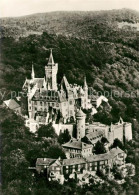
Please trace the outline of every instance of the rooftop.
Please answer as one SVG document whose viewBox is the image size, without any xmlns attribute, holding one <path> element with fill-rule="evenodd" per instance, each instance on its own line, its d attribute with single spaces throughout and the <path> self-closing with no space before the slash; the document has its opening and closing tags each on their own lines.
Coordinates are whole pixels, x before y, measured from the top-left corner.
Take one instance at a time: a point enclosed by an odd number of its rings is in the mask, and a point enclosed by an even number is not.
<svg viewBox="0 0 139 195">
<path fill-rule="evenodd" d="M 82 140 L 73 140 L 71 139 L 70 141 L 62 145 L 64 147 L 78 149 L 82 150 L 84 148 L 89 148 L 93 145 L 90 144 L 87 144 L 83 142 L 80 141 Z"/>
<path fill-rule="evenodd" d="M 43 158 L 38 158 L 36 162 L 36 166 L 49 166 L 56 162 L 58 162 L 55 164 L 66 166 L 80 164 L 84 164 L 88 162 L 94 162 L 108 160 L 112 159 L 118 155 L 119 154 L 124 153 L 124 151 L 119 148 L 114 148 L 109 151 L 109 152 L 104 154 L 94 155 L 84 158 L 77 158 L 65 159 L 61 160 L 63 159 L 58 160 L 60 159 Z"/>
<path fill-rule="evenodd" d="M 5 101 L 4 102 L 8 108 L 12 109 L 13 110 L 20 107 L 20 106 L 14 99 L 10 99 Z"/>
<path fill-rule="evenodd" d="M 47 165 L 45 166 L 51 165 L 54 161 L 55 163 L 56 159 L 46 158 L 37 158 L 36 165 L 40 165 L 38 166 L 43 165 Z"/>
<path fill-rule="evenodd" d="M 76 112 L 76 117 L 80 117 L 85 116 L 87 115 L 81 110 L 81 107 L 77 113 Z"/>
<path fill-rule="evenodd" d="M 119 148 L 114 148 L 112 149 L 108 152 L 103 154 L 95 155 L 94 155 L 87 157 L 86 158 L 87 161 L 90 162 L 100 161 L 113 159 L 114 157 L 121 153 L 124 153 L 124 151 Z"/>
<path fill-rule="evenodd" d="M 63 165 L 66 165 L 64 166 L 69 165 L 73 165 L 86 163 L 85 159 L 81 158 L 72 158 L 70 159 L 64 159 L 63 161 Z"/>
</svg>

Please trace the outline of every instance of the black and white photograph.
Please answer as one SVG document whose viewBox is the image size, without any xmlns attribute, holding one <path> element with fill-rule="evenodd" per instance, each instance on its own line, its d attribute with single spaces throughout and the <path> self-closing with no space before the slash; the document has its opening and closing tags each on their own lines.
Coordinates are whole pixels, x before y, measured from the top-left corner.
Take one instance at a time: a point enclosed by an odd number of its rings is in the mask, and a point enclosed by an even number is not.
<svg viewBox="0 0 139 195">
<path fill-rule="evenodd" d="M 139 195 L 139 0 L 0 0 L 0 195 Z"/>
</svg>

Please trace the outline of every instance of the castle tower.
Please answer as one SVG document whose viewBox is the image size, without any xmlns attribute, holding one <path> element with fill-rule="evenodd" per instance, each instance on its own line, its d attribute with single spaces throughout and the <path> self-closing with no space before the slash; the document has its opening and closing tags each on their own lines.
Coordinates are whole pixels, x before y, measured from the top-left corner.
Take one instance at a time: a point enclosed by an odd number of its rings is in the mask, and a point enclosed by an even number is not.
<svg viewBox="0 0 139 195">
<path fill-rule="evenodd" d="M 124 138 L 129 141 L 132 140 L 132 124 L 131 123 L 127 123 L 127 122 L 123 124 Z"/>
<path fill-rule="evenodd" d="M 54 61 L 52 53 L 52 49 L 51 48 L 50 56 L 48 62 L 48 63 L 45 67 L 46 82 L 48 84 L 49 84 L 51 90 L 57 90 L 57 78 L 58 64 L 54 63 Z"/>
<path fill-rule="evenodd" d="M 30 85 L 28 85 L 28 95 L 27 93 L 28 97 L 28 109 L 29 117 L 31 120 L 32 116 L 32 108 L 30 95 L 31 93 Z"/>
<path fill-rule="evenodd" d="M 32 69 L 31 78 L 34 79 L 35 77 L 34 67 L 32 63 Z"/>
<path fill-rule="evenodd" d="M 84 108 L 87 109 L 88 109 L 88 86 L 86 81 L 86 77 L 84 77 L 84 84 L 83 88 L 84 92 Z"/>
<path fill-rule="evenodd" d="M 86 116 L 81 109 L 80 107 L 80 109 L 76 114 L 76 120 L 77 134 L 77 139 L 80 139 L 84 137 L 85 135 L 85 122 Z"/>
</svg>

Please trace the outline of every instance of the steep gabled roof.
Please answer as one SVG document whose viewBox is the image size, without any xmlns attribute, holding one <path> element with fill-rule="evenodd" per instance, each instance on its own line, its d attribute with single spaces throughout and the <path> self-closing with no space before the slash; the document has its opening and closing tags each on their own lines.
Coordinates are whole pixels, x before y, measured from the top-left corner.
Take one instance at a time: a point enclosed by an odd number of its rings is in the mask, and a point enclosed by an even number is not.
<svg viewBox="0 0 139 195">
<path fill-rule="evenodd" d="M 52 48 L 51 50 L 50 55 L 48 62 L 48 65 L 54 65 L 54 61 L 52 52 Z"/>
<path fill-rule="evenodd" d="M 37 85 L 38 88 L 42 88 L 44 83 L 44 78 L 35 78 L 33 79 L 26 79 L 24 85 L 23 84 L 23 89 L 26 88 L 28 88 L 28 86 L 34 85 L 38 84 Z"/>
<path fill-rule="evenodd" d="M 64 75 L 61 82 L 62 89 L 64 89 L 69 90 L 70 88 L 70 86 L 66 77 L 64 76 L 66 75 Z"/>
<path fill-rule="evenodd" d="M 38 89 L 39 88 L 42 88 L 43 87 L 44 79 L 45 78 L 34 78 L 33 83 L 33 84 L 37 84 Z"/>
</svg>

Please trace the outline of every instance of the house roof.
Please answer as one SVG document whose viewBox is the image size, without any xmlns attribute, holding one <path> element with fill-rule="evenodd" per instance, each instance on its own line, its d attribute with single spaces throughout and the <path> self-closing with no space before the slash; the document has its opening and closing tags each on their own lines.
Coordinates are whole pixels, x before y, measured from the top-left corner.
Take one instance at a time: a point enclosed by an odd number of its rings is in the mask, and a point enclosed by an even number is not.
<svg viewBox="0 0 139 195">
<path fill-rule="evenodd" d="M 46 102 L 66 102 L 66 98 L 63 93 L 58 92 L 60 91 L 53 90 L 41 89 L 41 92 L 40 90 L 36 90 L 36 91 L 33 97 L 34 100 L 38 100 L 42 101 L 44 100 Z"/>
<path fill-rule="evenodd" d="M 23 87 L 24 88 L 25 88 L 32 85 L 36 85 L 36 83 L 38 88 L 42 88 L 43 87 L 44 79 L 45 78 L 34 78 L 33 80 L 31 79 L 26 79 L 24 84 Z"/>
<path fill-rule="evenodd" d="M 64 159 L 63 162 L 63 166 L 71 165 L 82 164 L 86 163 L 85 159 L 81 158 L 72 158 L 70 159 Z"/>
<path fill-rule="evenodd" d="M 94 144 L 99 140 L 100 140 L 101 137 L 103 137 L 103 131 L 99 130 L 95 131 L 94 129 L 94 132 L 91 132 L 86 135 L 86 137 L 90 140 L 92 144 Z"/>
<path fill-rule="evenodd" d="M 91 175 L 87 173 L 85 173 L 85 175 L 81 178 L 85 179 L 89 177 Z"/>
<path fill-rule="evenodd" d="M 61 88 L 65 89 L 65 87 L 67 91 L 71 88 L 65 75 L 64 75 L 61 82 Z"/>
<path fill-rule="evenodd" d="M 124 151 L 119 148 L 114 148 L 112 149 L 108 152 L 103 154 L 88 156 L 90 157 L 86 157 L 86 159 L 88 162 L 92 162 L 101 161 L 113 159 L 114 157 L 121 153 L 124 153 Z"/>
<path fill-rule="evenodd" d="M 82 148 L 82 144 L 81 140 L 73 140 L 71 139 L 70 141 L 62 145 L 64 147 L 72 148 L 79 149 L 81 150 Z"/>
<path fill-rule="evenodd" d="M 57 159 L 45 158 L 37 158 L 36 165 L 37 166 L 45 165 L 48 166 L 55 162 L 56 160 Z"/>
<path fill-rule="evenodd" d="M 45 78 L 34 78 L 33 80 L 33 84 L 37 84 L 38 89 L 39 88 L 42 88 L 43 87 L 44 79 Z"/>
<path fill-rule="evenodd" d="M 82 140 L 75 140 L 71 139 L 70 141 L 62 145 L 64 147 L 78 149 L 82 150 L 83 149 L 92 147 L 92 145 L 91 144 L 87 144 L 83 142 L 80 141 Z"/>
<path fill-rule="evenodd" d="M 77 113 L 76 112 L 76 117 L 80 117 L 85 116 L 87 115 L 81 110 L 81 107 Z"/>
<path fill-rule="evenodd" d="M 8 108 L 12 109 L 13 110 L 20 107 L 20 106 L 14 99 L 10 99 L 5 101 L 4 102 Z"/>
<path fill-rule="evenodd" d="M 90 132 L 85 136 L 88 137 L 90 139 L 96 138 L 101 136 L 102 135 L 103 137 L 103 131 L 99 130 L 95 131 L 94 129 L 94 132 Z"/>
</svg>

